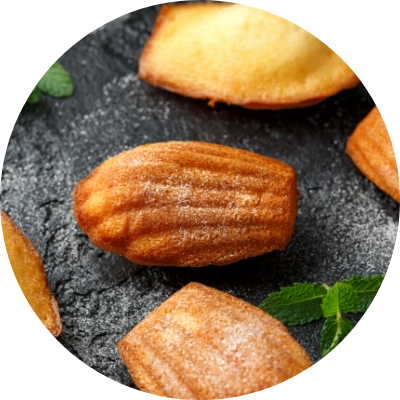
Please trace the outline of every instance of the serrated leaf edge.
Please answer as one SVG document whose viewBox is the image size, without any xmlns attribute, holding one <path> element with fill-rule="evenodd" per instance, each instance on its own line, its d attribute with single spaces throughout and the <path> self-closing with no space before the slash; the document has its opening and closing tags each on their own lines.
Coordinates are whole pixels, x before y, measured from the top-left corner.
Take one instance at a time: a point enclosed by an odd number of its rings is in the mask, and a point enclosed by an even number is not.
<svg viewBox="0 0 400 400">
<path fill-rule="evenodd" d="M 344 280 L 341 282 L 349 285 L 352 286 L 354 290 L 358 293 L 363 293 L 371 291 L 378 291 L 381 286 L 382 283 L 385 276 L 383 275 L 375 275 L 371 277 L 365 277 L 357 275 L 356 275 L 346 280 Z M 375 279 L 379 279 L 377 278 L 381 278 L 381 280 L 377 289 L 375 286 L 373 290 L 360 290 L 360 291 L 353 287 L 351 280 L 359 279 L 365 282 L 365 283 L 369 283 L 372 284 L 376 282 L 371 282 L 371 280 Z"/>
<path fill-rule="evenodd" d="M 334 345 L 335 341 L 339 340 L 339 335 L 343 333 L 343 330 L 341 325 L 340 322 L 343 321 L 352 325 L 353 325 L 351 330 L 349 332 L 354 328 L 356 324 L 342 317 L 342 316 L 339 312 L 336 317 L 331 317 L 327 318 L 324 324 L 324 326 L 327 322 L 327 321 L 331 320 L 336 319 L 336 323 L 337 327 L 335 335 L 331 342 L 331 344 L 327 350 L 323 352 L 322 353 L 322 357 L 324 357 L 328 354 L 334 349 L 346 338 L 348 334 L 341 339 L 338 343 Z M 321 331 L 321 341 L 322 339 L 322 334 L 324 327 L 323 325 L 323 327 Z"/>
<path fill-rule="evenodd" d="M 350 278 L 346 280 L 345 280 L 341 282 L 349 285 L 349 286 L 353 287 L 353 288 L 356 293 L 358 298 L 359 293 L 360 294 L 373 293 L 377 294 L 385 277 L 385 275 L 381 275 L 377 274 L 370 277 L 365 277 L 358 275 L 353 276 Z M 359 279 L 363 281 L 374 280 L 372 279 L 378 280 L 378 278 L 380 278 L 380 282 L 378 287 L 374 286 L 373 289 L 362 290 L 358 290 L 355 288 L 353 286 L 351 280 Z M 367 308 L 363 308 L 360 303 L 360 300 L 359 302 L 359 306 L 356 311 L 351 311 L 348 313 L 366 312 L 368 308 L 373 300 L 372 299 Z M 371 284 L 375 282 L 370 282 Z"/>
<path fill-rule="evenodd" d="M 351 285 L 342 281 L 340 282 L 336 282 L 334 286 L 330 289 L 325 297 L 326 299 L 328 294 L 328 293 L 332 291 L 335 287 L 335 286 L 339 284 L 343 284 L 351 288 L 354 292 L 356 296 L 357 300 L 357 307 L 353 310 L 347 311 L 344 313 L 353 313 L 358 312 L 359 306 L 359 301 L 358 297 L 357 292 Z M 321 312 L 323 317 L 327 319 L 335 316 L 334 315 L 334 314 L 325 316 L 327 315 L 324 312 L 324 301 L 322 301 L 321 306 Z M 338 312 L 342 313 L 340 306 L 339 297 L 337 300 L 338 305 L 338 309 L 336 311 L 336 316 Z"/>
<path fill-rule="evenodd" d="M 314 283 L 309 284 L 305 283 L 295 283 L 294 285 L 290 286 L 283 287 L 277 292 L 273 292 L 268 295 L 260 304 L 258 307 L 261 308 L 263 303 L 272 298 L 273 297 L 278 296 L 279 293 L 288 291 L 299 285 L 315 285 L 323 288 L 327 291 L 324 295 L 316 296 L 312 298 L 306 299 L 299 301 L 295 301 L 292 303 L 285 304 L 287 305 L 291 305 L 297 303 L 301 303 L 312 300 L 320 298 L 324 298 L 328 292 L 324 286 Z"/>
</svg>

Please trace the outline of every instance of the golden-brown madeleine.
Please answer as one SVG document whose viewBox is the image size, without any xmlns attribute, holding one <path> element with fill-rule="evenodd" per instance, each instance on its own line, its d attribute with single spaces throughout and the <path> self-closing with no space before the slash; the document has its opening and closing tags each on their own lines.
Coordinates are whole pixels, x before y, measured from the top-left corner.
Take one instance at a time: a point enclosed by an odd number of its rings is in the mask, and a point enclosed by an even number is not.
<svg viewBox="0 0 400 400">
<path fill-rule="evenodd" d="M 400 201 L 399 176 L 394 152 L 388 131 L 377 107 L 374 107 L 370 113 L 360 122 L 353 133 L 348 140 L 346 148 L 347 153 L 362 173 L 382 190 L 391 196 L 399 203 Z"/>
<path fill-rule="evenodd" d="M 62 325 L 59 313 L 58 305 L 49 288 L 47 278 L 41 258 L 35 247 L 32 244 L 15 225 L 11 218 L 1 211 L 1 220 L 4 239 L 10 263 L 20 287 L 28 302 L 41 321 L 52 334 L 57 338 L 62 332 Z"/>
<path fill-rule="evenodd" d="M 120 154 L 104 162 L 87 177 L 77 184 L 74 193 L 74 213 L 80 227 L 98 247 L 121 255 L 136 263 L 147 265 L 170 266 L 185 266 L 226 265 L 248 257 L 259 255 L 274 250 L 284 250 L 291 239 L 296 219 L 298 194 L 296 174 L 292 168 L 283 162 L 246 151 L 225 146 L 199 142 L 168 142 L 140 146 Z"/>
<path fill-rule="evenodd" d="M 176 293 L 150 314 L 124 337 L 117 346 L 120 354 L 138 388 L 146 392 L 167 397 L 183 399 L 220 399 L 234 397 L 262 390 L 287 380 L 310 367 L 312 363 L 305 351 L 289 334 L 286 329 L 278 320 L 251 304 L 215 289 L 196 283 L 191 283 Z"/>
<path fill-rule="evenodd" d="M 145 46 L 139 62 L 139 76 L 149 83 L 186 96 L 203 99 L 210 99 L 210 106 L 219 101 L 254 109 L 276 109 L 308 106 L 319 102 L 345 89 L 351 88 L 358 84 L 359 80 L 349 67 L 328 47 L 312 35 L 288 21 L 267 12 L 244 5 L 214 2 L 171 5 L 164 5 L 158 16 L 152 34 Z"/>
</svg>

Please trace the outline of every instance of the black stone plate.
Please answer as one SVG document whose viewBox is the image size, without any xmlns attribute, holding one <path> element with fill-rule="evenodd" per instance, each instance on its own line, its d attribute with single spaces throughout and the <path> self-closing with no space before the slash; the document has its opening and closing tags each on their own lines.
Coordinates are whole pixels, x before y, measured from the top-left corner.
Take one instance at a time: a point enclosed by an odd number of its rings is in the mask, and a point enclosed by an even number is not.
<svg viewBox="0 0 400 400">
<path fill-rule="evenodd" d="M 24 107 L 13 131 L 5 158 L 2 181 L 1 206 L 32 241 L 42 255 L 51 288 L 59 304 L 64 330 L 59 341 L 78 358 L 102 374 L 128 386 L 135 387 L 116 350 L 117 342 L 149 313 L 175 292 L 191 281 L 197 281 L 224 291 L 257 305 L 270 293 L 297 282 L 333 283 L 356 274 L 365 276 L 386 272 L 395 242 L 399 216 L 399 205 L 378 189 L 359 172 L 344 151 L 346 140 L 357 124 L 374 105 L 363 85 L 333 97 L 316 106 L 301 109 L 278 111 L 255 111 L 219 104 L 213 109 L 203 101 L 186 98 L 149 85 L 137 78 L 138 60 L 143 46 L 151 31 L 159 7 L 151 7 L 122 17 L 93 32 L 65 53 L 61 61 L 73 78 L 76 89 L 73 97 L 59 100 L 44 97 L 37 105 Z M 222 144 L 249 150 L 287 162 L 297 170 L 301 195 L 299 211 L 293 239 L 285 252 L 274 252 L 223 267 L 185 268 L 138 266 L 116 255 L 104 252 L 94 246 L 76 224 L 72 211 L 72 195 L 75 184 L 104 160 L 125 150 L 142 144 L 171 140 L 196 140 Z M 322 325 L 320 321 L 289 330 L 316 362 L 320 358 L 319 336 Z"/>
</svg>

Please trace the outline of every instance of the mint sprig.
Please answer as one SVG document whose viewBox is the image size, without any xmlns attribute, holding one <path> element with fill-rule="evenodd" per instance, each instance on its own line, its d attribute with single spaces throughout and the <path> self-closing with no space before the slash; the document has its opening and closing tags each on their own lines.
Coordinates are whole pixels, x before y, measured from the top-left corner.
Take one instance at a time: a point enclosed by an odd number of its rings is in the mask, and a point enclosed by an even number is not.
<svg viewBox="0 0 400 400">
<path fill-rule="evenodd" d="M 258 306 L 263 310 L 274 316 L 286 325 L 291 326 L 302 325 L 321 318 L 321 304 L 327 293 L 326 288 L 320 285 L 314 284 L 306 284 L 298 283 L 293 286 L 281 288 L 279 292 L 272 293 Z"/>
<path fill-rule="evenodd" d="M 27 101 L 29 104 L 35 104 L 40 101 L 41 95 L 41 94 L 38 88 L 36 87 L 35 87 L 28 98 Z"/>
<path fill-rule="evenodd" d="M 342 282 L 349 285 L 356 291 L 359 302 L 359 307 L 357 312 L 365 312 L 368 308 L 374 298 L 382 283 L 384 277 L 380 275 L 378 275 L 368 278 L 356 276 Z"/>
<path fill-rule="evenodd" d="M 28 104 L 34 104 L 40 101 L 41 96 L 41 92 L 56 98 L 67 97 L 72 96 L 74 90 L 74 86 L 71 78 L 65 69 L 61 65 L 59 62 L 55 62 L 40 80 L 36 86 L 27 100 Z"/>
<path fill-rule="evenodd" d="M 378 275 L 370 277 L 355 276 L 341 282 L 337 282 L 331 287 L 325 284 L 320 285 L 315 283 L 297 283 L 290 287 L 283 287 L 279 292 L 271 293 L 258 307 L 267 312 L 288 326 L 297 326 L 317 320 L 322 317 L 326 318 L 321 333 L 320 345 L 323 358 L 331 351 L 348 335 L 356 324 L 343 317 L 343 314 L 365 312 L 374 298 L 382 283 L 384 276 Z"/>
<path fill-rule="evenodd" d="M 326 319 L 322 329 L 321 334 L 320 344 L 322 356 L 324 357 L 331 351 L 348 335 L 355 325 L 354 323 L 344 318 L 340 315 Z"/>
<path fill-rule="evenodd" d="M 327 293 L 326 297 L 323 300 L 321 305 L 322 313 L 323 317 L 328 318 L 336 315 L 338 312 L 343 313 L 349 313 L 356 312 L 359 307 L 359 302 L 356 291 L 349 285 L 341 282 L 337 282 Z"/>
</svg>

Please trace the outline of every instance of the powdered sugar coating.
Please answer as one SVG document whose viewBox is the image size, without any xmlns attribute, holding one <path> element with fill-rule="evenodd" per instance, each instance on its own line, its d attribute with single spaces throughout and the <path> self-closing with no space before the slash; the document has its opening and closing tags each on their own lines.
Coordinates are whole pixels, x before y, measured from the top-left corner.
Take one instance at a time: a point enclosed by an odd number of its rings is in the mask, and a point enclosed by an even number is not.
<svg viewBox="0 0 400 400">
<path fill-rule="evenodd" d="M 269 251 L 285 249 L 291 238 L 297 213 L 297 184 L 295 171 L 287 165 L 277 160 L 234 148 L 201 142 L 168 142 L 141 146 L 122 153 L 106 161 L 76 186 L 74 197 L 74 211 L 79 225 L 100 248 L 120 254 L 139 264 L 183 266 L 225 265 L 248 257 L 262 254 Z"/>
<path fill-rule="evenodd" d="M 250 393 L 270 387 L 286 380 L 301 372 L 312 364 L 306 353 L 301 347 L 288 333 L 285 327 L 278 321 L 259 309 L 241 300 L 227 294 L 197 283 L 191 283 L 183 288 L 150 314 L 119 343 L 118 349 L 136 385 L 141 389 L 150 393 L 174 398 L 203 399 L 228 398 Z"/>
</svg>

